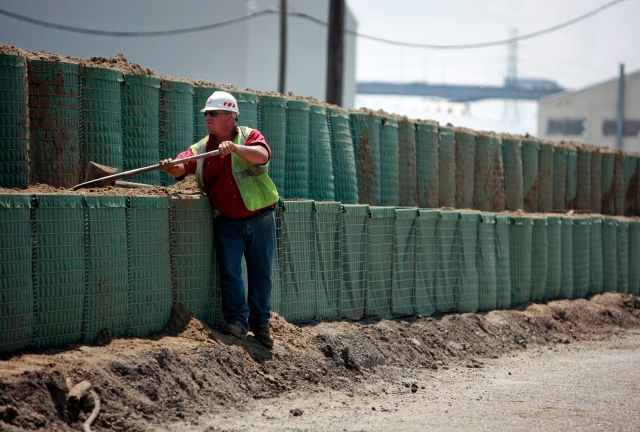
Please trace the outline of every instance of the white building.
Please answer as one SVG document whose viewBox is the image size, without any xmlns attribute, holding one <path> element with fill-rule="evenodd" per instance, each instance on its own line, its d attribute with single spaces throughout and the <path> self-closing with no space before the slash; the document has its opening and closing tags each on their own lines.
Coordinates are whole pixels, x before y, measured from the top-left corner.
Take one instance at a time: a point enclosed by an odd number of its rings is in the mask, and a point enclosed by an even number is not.
<svg viewBox="0 0 640 432">
<path fill-rule="evenodd" d="M 2 8 L 13 13 L 49 23 L 89 29 L 126 32 L 139 32 L 190 28 L 218 23 L 269 10 L 270 12 L 230 24 L 210 29 L 181 34 L 137 37 L 121 37 L 76 33 L 25 22 L 0 14 L 0 44 L 11 45 L 33 51 L 44 51 L 83 58 L 95 56 L 110 57 L 122 52 L 128 60 L 154 70 L 159 75 L 198 79 L 266 91 L 278 90 L 279 40 L 279 0 L 135 0 L 55 0 L 25 0 L 12 2 L 3 2 Z M 289 15 L 288 20 L 286 91 L 325 100 L 328 26 L 306 18 Z M 343 93 L 343 107 L 352 108 L 355 96 L 355 37 L 345 33 Z M 328 24 L 329 0 L 288 0 L 288 9 L 292 12 L 301 12 Z M 357 23 L 346 5 L 345 28 L 357 31 Z"/>
<path fill-rule="evenodd" d="M 544 98 L 539 101 L 538 120 L 538 136 L 545 139 L 578 141 L 604 147 L 616 148 L 616 138 L 618 91 L 619 78 L 615 78 L 577 91 L 566 92 Z M 625 76 L 625 103 L 624 112 L 625 118 L 623 140 L 623 150 L 630 152 L 640 151 L 640 71 L 636 71 Z"/>
</svg>

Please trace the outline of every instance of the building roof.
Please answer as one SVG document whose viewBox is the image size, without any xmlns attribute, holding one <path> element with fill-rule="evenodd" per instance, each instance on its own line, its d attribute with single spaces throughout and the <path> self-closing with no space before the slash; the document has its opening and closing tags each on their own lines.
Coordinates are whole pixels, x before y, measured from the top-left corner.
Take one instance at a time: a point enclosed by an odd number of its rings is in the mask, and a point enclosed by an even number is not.
<svg viewBox="0 0 640 432">
<path fill-rule="evenodd" d="M 539 99 L 539 103 L 549 102 L 564 98 L 573 96 L 573 95 L 593 90 L 595 88 L 604 86 L 609 85 L 618 81 L 618 76 L 615 77 L 608 80 L 599 82 L 583 88 L 576 90 L 569 90 L 553 94 Z M 625 83 L 631 80 L 640 79 L 640 69 L 629 73 L 625 73 Z"/>
</svg>

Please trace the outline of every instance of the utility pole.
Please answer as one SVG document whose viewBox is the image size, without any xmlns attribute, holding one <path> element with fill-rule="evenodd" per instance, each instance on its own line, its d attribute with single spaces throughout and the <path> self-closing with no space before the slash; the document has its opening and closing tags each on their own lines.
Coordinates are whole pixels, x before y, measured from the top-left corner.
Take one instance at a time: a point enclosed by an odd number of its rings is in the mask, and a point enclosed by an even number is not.
<svg viewBox="0 0 640 432">
<path fill-rule="evenodd" d="M 286 88 L 286 76 L 287 54 L 287 0 L 280 0 L 280 36 L 279 59 L 279 76 L 278 89 L 280 93 L 285 94 Z"/>
<path fill-rule="evenodd" d="M 345 0 L 330 0 L 327 54 L 327 68 L 326 91 L 326 102 L 342 106 L 343 61 L 344 55 L 344 26 L 345 4 Z"/>
<path fill-rule="evenodd" d="M 624 65 L 625 64 L 621 63 L 619 69 L 618 93 L 617 108 L 616 136 L 616 148 L 622 150 L 624 147 L 623 139 L 624 135 L 624 131 L 625 115 L 624 109 L 625 101 L 625 78 Z"/>
</svg>

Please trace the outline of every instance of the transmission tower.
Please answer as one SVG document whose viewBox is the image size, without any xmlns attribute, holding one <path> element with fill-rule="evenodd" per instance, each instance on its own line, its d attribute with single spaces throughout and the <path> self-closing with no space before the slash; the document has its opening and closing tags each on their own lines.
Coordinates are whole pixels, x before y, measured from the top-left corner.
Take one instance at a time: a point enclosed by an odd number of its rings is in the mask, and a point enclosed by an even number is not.
<svg viewBox="0 0 640 432">
<path fill-rule="evenodd" d="M 505 87 L 513 87 L 518 86 L 517 65 L 518 60 L 517 47 L 517 42 L 516 40 L 518 32 L 516 28 L 512 28 L 509 32 L 509 38 L 513 40 L 508 44 L 507 71 L 504 83 Z M 503 120 L 511 121 L 515 122 L 519 121 L 518 104 L 517 100 L 513 99 L 505 100 L 503 112 Z"/>
</svg>

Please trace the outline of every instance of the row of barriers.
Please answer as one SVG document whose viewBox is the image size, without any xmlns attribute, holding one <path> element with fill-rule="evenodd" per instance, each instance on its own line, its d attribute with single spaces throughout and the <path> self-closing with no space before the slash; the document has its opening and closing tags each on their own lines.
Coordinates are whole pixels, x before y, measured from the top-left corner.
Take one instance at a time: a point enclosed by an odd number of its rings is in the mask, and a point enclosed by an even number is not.
<svg viewBox="0 0 640 432">
<path fill-rule="evenodd" d="M 292 323 L 319 319 L 381 317 L 484 311 L 561 298 L 582 298 L 608 290 L 640 294 L 640 220 L 628 218 L 596 215 L 515 214 L 437 209 L 400 208 L 299 200 L 282 202 L 276 207 L 277 249 L 273 275 L 273 308 Z M 113 336 L 145 336 L 164 329 L 174 302 L 182 302 L 207 324 L 214 327 L 222 322 L 211 209 L 206 199 L 153 196 L 124 196 L 0 194 L 0 354 L 31 348 L 61 347 L 73 343 L 92 343 L 101 330 L 107 328 Z"/>
</svg>

